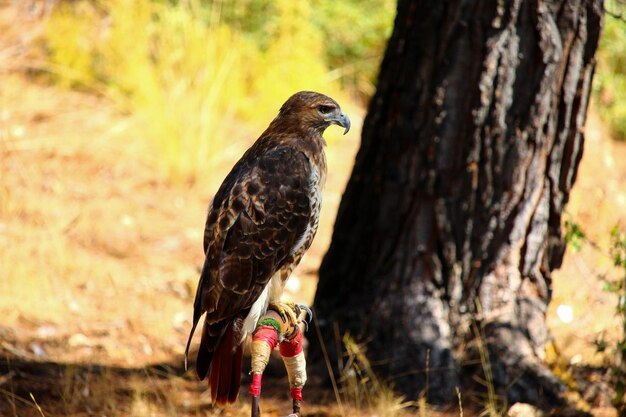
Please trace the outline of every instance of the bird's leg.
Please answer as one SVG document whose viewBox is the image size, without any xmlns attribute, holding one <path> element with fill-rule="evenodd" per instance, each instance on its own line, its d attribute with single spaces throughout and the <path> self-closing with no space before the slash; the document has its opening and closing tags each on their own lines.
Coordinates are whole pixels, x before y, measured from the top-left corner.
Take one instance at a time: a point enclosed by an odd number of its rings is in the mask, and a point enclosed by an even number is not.
<svg viewBox="0 0 626 417">
<path fill-rule="evenodd" d="M 288 372 L 290 384 L 290 389 L 293 402 L 293 413 L 287 417 L 301 417 L 300 410 L 300 404 L 302 400 L 302 388 L 306 379 L 306 373 L 304 355 L 302 348 L 302 333 L 307 323 L 307 315 L 310 320 L 311 312 L 306 306 L 294 306 L 298 314 L 295 321 L 298 325 L 292 325 L 292 321 L 287 318 L 283 318 L 277 311 L 269 310 L 261 317 L 253 334 L 253 340 L 251 348 L 252 372 L 252 380 L 249 391 L 252 396 L 251 417 L 260 417 L 259 403 L 260 399 L 262 375 L 267 365 L 272 350 L 280 343 L 280 350 Z"/>
<path fill-rule="evenodd" d="M 312 318 L 312 311 L 307 307 L 299 304 L 298 309 L 298 326 L 295 327 L 293 333 L 287 336 L 280 344 L 280 352 L 287 370 L 291 394 L 293 402 L 293 413 L 286 417 L 301 417 L 300 407 L 303 399 L 302 395 L 302 391 L 307 379 L 306 368 L 306 362 L 303 349 L 303 333 L 308 327 L 308 323 Z"/>
<path fill-rule="evenodd" d="M 287 417 L 300 417 L 300 406 L 303 399 L 302 394 L 302 390 L 305 384 L 307 378 L 306 369 L 306 362 L 303 349 L 303 339 L 302 335 L 306 321 L 302 320 L 300 326 L 295 328 L 295 335 L 290 339 L 286 339 L 280 343 L 280 352 L 287 370 L 291 394 L 293 402 L 293 413 Z"/>
<path fill-rule="evenodd" d="M 262 375 L 266 367 L 273 349 L 277 346 L 280 336 L 279 331 L 281 330 L 279 321 L 280 319 L 277 313 L 272 312 L 275 317 L 268 314 L 264 315 L 259 322 L 253 334 L 253 340 L 251 346 L 251 366 L 252 380 L 249 391 L 252 397 L 251 412 L 251 417 L 260 417 L 260 411 L 259 404 L 261 389 Z"/>
</svg>

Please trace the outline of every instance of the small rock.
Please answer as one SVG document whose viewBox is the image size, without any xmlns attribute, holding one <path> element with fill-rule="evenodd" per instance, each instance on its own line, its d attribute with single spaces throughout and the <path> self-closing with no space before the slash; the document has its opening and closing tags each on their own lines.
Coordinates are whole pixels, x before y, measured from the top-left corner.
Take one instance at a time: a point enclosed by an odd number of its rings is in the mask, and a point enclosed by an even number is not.
<svg viewBox="0 0 626 417">
<path fill-rule="evenodd" d="M 508 410 L 507 417 L 542 417 L 545 415 L 542 411 L 531 405 L 526 403 L 520 403 L 516 403 Z"/>
<path fill-rule="evenodd" d="M 48 355 L 47 354 L 41 345 L 37 343 L 31 343 L 29 347 L 30 347 L 31 351 L 38 357 L 45 357 Z"/>
<path fill-rule="evenodd" d="M 69 346 L 73 347 L 84 346 L 91 347 L 95 345 L 95 343 L 86 336 L 84 334 L 78 333 L 71 336 L 68 341 Z"/>
<path fill-rule="evenodd" d="M 153 350 L 149 342 L 149 339 L 145 336 L 140 334 L 139 339 L 142 344 L 142 349 L 145 355 L 151 355 L 153 354 Z"/>
<path fill-rule="evenodd" d="M 188 322 L 189 324 L 188 312 L 184 311 L 178 311 L 180 312 L 176 313 L 172 321 L 173 326 L 177 331 L 181 331 L 186 330 L 187 326 Z"/>
<path fill-rule="evenodd" d="M 71 311 L 76 313 L 80 311 L 80 307 L 79 305 L 75 300 L 71 300 L 68 305 L 68 306 Z"/>
<path fill-rule="evenodd" d="M 569 305 L 564 304 L 560 304 L 557 308 L 556 313 L 560 320 L 564 323 L 570 323 L 574 320 L 574 315 L 573 308 Z"/>
<path fill-rule="evenodd" d="M 582 362 L 583 358 L 581 354 L 575 354 L 570 360 L 570 364 L 573 365 L 579 364 Z"/>
<path fill-rule="evenodd" d="M 25 134 L 26 130 L 24 126 L 18 125 L 19 126 L 14 126 L 11 132 L 13 136 L 17 138 L 21 138 L 25 136 Z"/>
<path fill-rule="evenodd" d="M 124 214 L 121 218 L 121 222 L 124 226 L 128 227 L 132 227 L 135 223 L 135 219 L 131 216 L 127 214 Z"/>
<path fill-rule="evenodd" d="M 55 326 L 47 325 L 42 325 L 44 326 L 40 326 L 37 330 L 37 336 L 41 338 L 48 338 L 56 336 L 58 334 L 58 330 Z"/>
</svg>

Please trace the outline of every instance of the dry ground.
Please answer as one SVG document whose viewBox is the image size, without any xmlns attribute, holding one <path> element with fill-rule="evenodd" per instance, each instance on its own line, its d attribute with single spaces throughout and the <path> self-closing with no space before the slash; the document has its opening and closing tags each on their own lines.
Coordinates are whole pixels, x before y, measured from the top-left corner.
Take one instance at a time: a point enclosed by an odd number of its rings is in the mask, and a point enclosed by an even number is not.
<svg viewBox="0 0 626 417">
<path fill-rule="evenodd" d="M 212 409 L 202 385 L 182 369 L 182 354 L 190 324 L 192 299 L 202 258 L 202 229 L 207 204 L 234 159 L 192 185 L 170 183 L 147 164 L 131 117 L 118 114 L 107 101 L 88 93 L 67 91 L 45 85 L 24 74 L 20 51 L 5 43 L 0 48 L 0 285 L 0 415 L 5 416 L 171 416 L 248 415 L 245 393 L 242 404 L 226 409 Z M 602 291 L 597 273 L 614 274 L 607 257 L 587 245 L 579 254 L 568 253 L 563 268 L 554 275 L 554 299 L 547 317 L 563 362 L 599 366 L 606 359 L 595 353 L 592 342 L 602 331 L 615 338 L 620 325 L 614 315 L 616 299 Z M 568 210 L 594 240 L 606 249 L 610 227 L 619 220 L 626 225 L 626 145 L 611 141 L 593 114 L 588 124 L 586 150 Z M 309 304 L 315 291 L 317 268 L 330 239 L 334 217 L 358 145 L 360 119 L 354 114 L 355 127 L 344 140 L 330 144 L 328 154 L 330 170 L 321 227 L 315 242 L 287 289 L 289 298 Z M 333 416 L 342 414 L 331 393 L 312 386 L 308 394 L 318 405 L 306 403 L 308 416 Z M 274 398 L 264 402 L 266 415 L 273 416 L 289 411 L 284 378 L 269 379 L 267 394 Z M 605 396 L 589 395 L 596 415 L 612 415 Z M 573 319 L 564 321 L 555 313 L 559 305 L 572 307 Z M 362 414 L 353 410 L 348 415 Z"/>
</svg>

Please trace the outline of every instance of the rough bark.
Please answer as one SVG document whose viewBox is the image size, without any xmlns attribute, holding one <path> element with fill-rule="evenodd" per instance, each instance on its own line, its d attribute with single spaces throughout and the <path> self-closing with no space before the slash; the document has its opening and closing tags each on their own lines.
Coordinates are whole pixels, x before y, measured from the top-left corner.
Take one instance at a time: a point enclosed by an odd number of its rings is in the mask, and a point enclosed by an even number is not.
<svg viewBox="0 0 626 417">
<path fill-rule="evenodd" d="M 487 348 L 495 389 L 510 404 L 519 400 L 545 406 L 559 402 L 563 386 L 542 362 L 544 347 L 549 338 L 544 315 L 551 296 L 550 271 L 560 266 L 565 247 L 561 235 L 561 214 L 574 181 L 583 148 L 583 129 L 602 18 L 602 0 L 543 1 L 501 0 L 400 0 L 394 29 L 380 71 L 376 94 L 372 99 L 363 129 L 362 143 L 337 216 L 332 243 L 320 269 L 320 278 L 314 305 L 328 352 L 336 352 L 333 326 L 367 343 L 367 352 L 379 372 L 394 381 L 396 388 L 415 399 L 426 387 L 429 402 L 454 403 L 456 386 L 466 386 L 474 375 L 484 378 L 484 362 L 476 364 L 480 342 Z M 320 358 L 318 345 L 312 343 L 311 358 Z"/>
</svg>

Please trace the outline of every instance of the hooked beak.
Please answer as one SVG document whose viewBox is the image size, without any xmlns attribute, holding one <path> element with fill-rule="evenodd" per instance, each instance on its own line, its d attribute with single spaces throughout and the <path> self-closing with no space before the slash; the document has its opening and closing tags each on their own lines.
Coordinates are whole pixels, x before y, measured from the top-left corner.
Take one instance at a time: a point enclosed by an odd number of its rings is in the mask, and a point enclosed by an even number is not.
<svg viewBox="0 0 626 417">
<path fill-rule="evenodd" d="M 350 129 L 351 125 L 351 123 L 349 118 L 346 114 L 342 113 L 337 117 L 332 119 L 330 123 L 336 124 L 344 128 L 345 129 L 344 134 L 344 135 L 348 133 Z"/>
</svg>

